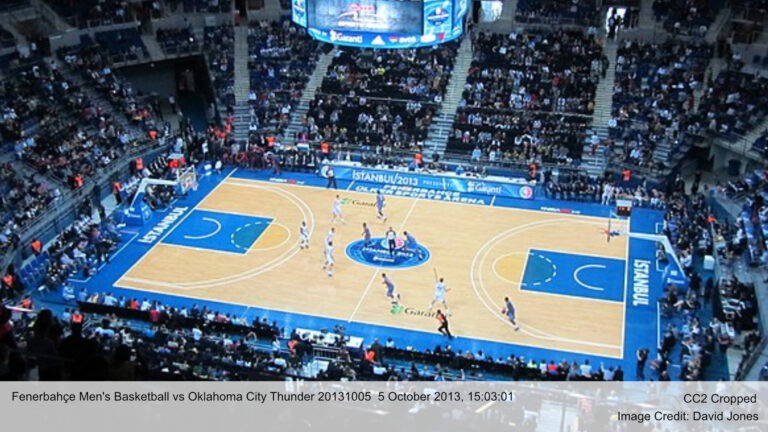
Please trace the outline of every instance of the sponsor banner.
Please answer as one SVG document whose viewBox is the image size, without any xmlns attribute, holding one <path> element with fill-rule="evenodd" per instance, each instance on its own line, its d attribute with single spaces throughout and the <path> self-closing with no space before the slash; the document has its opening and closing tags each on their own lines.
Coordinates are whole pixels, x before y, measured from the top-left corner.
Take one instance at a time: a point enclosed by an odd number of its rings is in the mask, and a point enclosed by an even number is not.
<svg viewBox="0 0 768 432">
<path fill-rule="evenodd" d="M 444 33 L 424 35 L 384 33 L 375 33 L 365 32 L 330 30 L 308 27 L 308 34 L 315 39 L 320 41 L 337 45 L 372 48 L 395 49 L 413 48 L 437 45 L 453 40 L 461 36 L 463 29 L 459 29 L 458 33 L 449 31 Z"/>
<path fill-rule="evenodd" d="M 489 205 L 492 197 L 463 194 L 458 192 L 454 192 L 434 189 L 418 188 L 407 186 L 360 184 L 355 184 L 353 190 L 357 192 L 372 193 L 379 191 L 388 196 L 393 196 L 451 202 L 458 203 L 480 205 Z"/>
<path fill-rule="evenodd" d="M 543 206 L 538 210 L 542 211 L 554 213 L 559 213 L 579 215 L 583 213 L 580 210 L 576 210 L 568 208 L 563 208 L 547 206 Z"/>
<path fill-rule="evenodd" d="M 484 196 L 495 196 L 522 199 L 534 199 L 534 189 L 528 185 L 472 178 L 464 178 L 419 174 L 408 172 L 388 171 L 354 167 L 340 165 L 333 168 L 338 179 L 360 182 L 444 191 Z"/>
<path fill-rule="evenodd" d="M 303 185 L 306 183 L 302 180 L 300 180 L 289 178 L 270 177 L 269 180 L 271 182 L 285 184 L 292 184 Z"/>
</svg>

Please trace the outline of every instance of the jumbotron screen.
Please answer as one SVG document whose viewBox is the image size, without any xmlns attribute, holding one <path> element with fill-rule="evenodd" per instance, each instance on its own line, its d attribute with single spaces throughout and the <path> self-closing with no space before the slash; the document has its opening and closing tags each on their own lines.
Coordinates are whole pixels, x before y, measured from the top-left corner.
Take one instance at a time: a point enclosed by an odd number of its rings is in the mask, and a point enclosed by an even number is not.
<svg viewBox="0 0 768 432">
<path fill-rule="evenodd" d="M 404 1 L 392 0 L 327 0 L 323 1 L 309 1 L 308 26 L 315 28 L 328 29 L 349 30 L 367 32 L 382 32 L 412 34 L 420 34 L 422 30 L 422 21 L 423 5 L 421 0 L 408 0 Z"/>
<path fill-rule="evenodd" d="M 434 45 L 453 40 L 463 33 L 463 20 L 468 10 L 469 0 L 292 0 L 292 18 L 295 23 L 307 28 L 309 34 L 316 39 L 333 44 L 361 47 L 386 48 L 405 48 Z"/>
</svg>

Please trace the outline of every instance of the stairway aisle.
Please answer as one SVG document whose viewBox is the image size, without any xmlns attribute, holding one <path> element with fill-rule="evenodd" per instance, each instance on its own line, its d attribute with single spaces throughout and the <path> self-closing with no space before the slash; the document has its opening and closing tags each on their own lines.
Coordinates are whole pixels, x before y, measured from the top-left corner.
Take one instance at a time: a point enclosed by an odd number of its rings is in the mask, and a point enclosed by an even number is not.
<svg viewBox="0 0 768 432">
<path fill-rule="evenodd" d="M 111 102 L 88 83 L 85 80 L 82 75 L 72 70 L 60 61 L 57 61 L 58 70 L 64 77 L 75 85 L 79 87 L 92 102 L 95 106 L 100 108 L 106 112 L 111 112 L 115 110 Z M 113 118 L 116 124 L 127 132 L 132 140 L 145 137 L 145 131 L 141 128 L 132 124 L 122 113 L 116 112 Z"/>
<path fill-rule="evenodd" d="M 609 62 L 605 78 L 601 78 L 596 90 L 595 103 L 591 128 L 603 140 L 608 138 L 608 131 L 607 126 L 612 114 L 613 89 L 615 81 L 615 75 L 618 44 L 617 40 L 606 40 L 603 51 Z M 600 176 L 605 170 L 607 165 L 610 161 L 605 158 L 605 146 L 600 144 L 593 156 L 589 138 L 591 134 L 590 132 L 585 143 L 582 156 L 583 166 L 591 176 Z"/>
<path fill-rule="evenodd" d="M 296 134 L 300 132 L 302 127 L 302 120 L 309 111 L 309 104 L 315 97 L 332 62 L 334 56 L 335 50 L 326 53 L 322 53 L 319 57 L 314 70 L 302 93 L 302 96 L 297 107 L 293 111 L 291 115 L 291 121 L 285 132 L 284 137 L 285 142 L 290 143 L 295 142 Z"/>
<path fill-rule="evenodd" d="M 154 34 L 142 34 L 141 37 L 142 41 L 147 49 L 150 59 L 155 62 L 163 60 L 167 57 L 165 53 L 157 41 L 157 39 Z"/>
<path fill-rule="evenodd" d="M 461 99 L 473 58 L 471 43 L 470 37 L 468 35 L 463 38 L 459 48 L 452 72 L 442 104 L 430 126 L 428 136 L 425 143 L 425 148 L 432 152 L 444 153 L 446 149 L 459 103 Z"/>
<path fill-rule="evenodd" d="M 234 89 L 236 104 L 247 104 L 250 91 L 250 74 L 248 68 L 249 49 L 248 46 L 248 27 L 247 24 L 235 27 L 234 68 Z"/>
</svg>

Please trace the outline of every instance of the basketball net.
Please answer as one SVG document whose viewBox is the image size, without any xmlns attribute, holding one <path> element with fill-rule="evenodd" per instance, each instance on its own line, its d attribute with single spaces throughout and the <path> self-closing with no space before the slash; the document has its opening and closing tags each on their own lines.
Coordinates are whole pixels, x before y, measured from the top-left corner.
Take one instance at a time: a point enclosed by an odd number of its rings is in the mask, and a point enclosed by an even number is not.
<svg viewBox="0 0 768 432">
<path fill-rule="evenodd" d="M 620 216 L 613 212 L 611 212 L 608 219 L 607 229 L 601 230 L 606 237 L 606 241 L 610 242 L 612 236 L 626 235 L 629 234 L 629 218 Z"/>
</svg>

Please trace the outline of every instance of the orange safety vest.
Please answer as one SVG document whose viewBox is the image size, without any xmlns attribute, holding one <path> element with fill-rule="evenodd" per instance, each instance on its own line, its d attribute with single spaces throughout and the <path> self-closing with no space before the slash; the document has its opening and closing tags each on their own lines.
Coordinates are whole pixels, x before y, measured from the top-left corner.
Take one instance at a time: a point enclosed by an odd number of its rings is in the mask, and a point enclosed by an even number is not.
<svg viewBox="0 0 768 432">
<path fill-rule="evenodd" d="M 365 360 L 372 363 L 375 361 L 375 352 L 371 350 L 365 352 Z"/>
<path fill-rule="evenodd" d="M 39 254 L 42 250 L 42 243 L 38 238 L 31 243 L 31 246 L 35 253 Z"/>
<path fill-rule="evenodd" d="M 114 182 L 113 185 L 113 193 L 119 193 L 122 189 L 122 184 L 119 182 Z"/>
<path fill-rule="evenodd" d="M 79 188 L 83 186 L 83 179 L 82 175 L 79 174 L 74 177 L 74 184 L 75 188 Z"/>
<path fill-rule="evenodd" d="M 144 166 L 143 162 L 143 158 L 137 158 L 135 162 L 135 166 L 137 171 L 143 171 Z"/>
<path fill-rule="evenodd" d="M 83 319 L 83 315 L 79 313 L 75 312 L 74 311 L 71 315 L 71 322 L 74 323 L 82 323 Z"/>
<path fill-rule="evenodd" d="M 414 156 L 414 158 L 415 162 L 419 165 L 421 165 L 423 161 L 423 157 L 421 153 L 416 153 Z"/>
<path fill-rule="evenodd" d="M 158 135 L 158 132 L 154 130 L 150 130 L 148 133 L 150 139 L 152 140 L 156 140 Z"/>
<path fill-rule="evenodd" d="M 631 172 L 629 169 L 625 169 L 623 172 L 623 181 L 628 182 L 626 181 L 630 181 L 631 176 Z"/>
<path fill-rule="evenodd" d="M 321 146 L 321 152 L 326 155 L 329 154 L 329 144 L 326 142 L 322 142 L 320 148 Z"/>
</svg>

